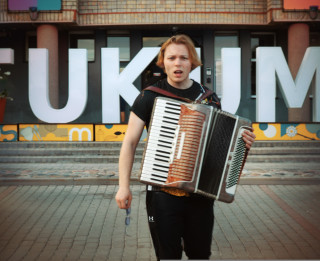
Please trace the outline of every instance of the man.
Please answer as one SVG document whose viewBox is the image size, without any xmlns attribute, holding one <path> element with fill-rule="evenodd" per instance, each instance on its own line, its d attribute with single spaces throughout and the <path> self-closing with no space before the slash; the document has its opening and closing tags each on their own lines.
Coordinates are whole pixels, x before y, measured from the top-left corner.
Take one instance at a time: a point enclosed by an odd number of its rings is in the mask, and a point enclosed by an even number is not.
<svg viewBox="0 0 320 261">
<path fill-rule="evenodd" d="M 210 199 L 191 193 L 176 189 L 153 187 L 149 186 L 146 197 L 147 211 L 149 218 L 149 226 L 158 260 L 163 259 L 181 259 L 182 255 L 182 250 L 184 250 L 189 259 L 209 259 L 211 254 L 210 246 L 211 247 L 213 224 L 213 208 L 214 200 Z M 207 89 L 198 83 L 189 78 L 190 72 L 201 64 L 192 41 L 187 35 L 176 35 L 167 40 L 162 46 L 158 56 L 157 65 L 165 71 L 167 78 L 156 83 L 155 86 L 181 97 L 193 100 L 199 99 L 206 91 Z M 120 154 L 119 163 L 119 189 L 116 195 L 116 200 L 119 208 L 124 209 L 130 208 L 132 197 L 129 185 L 131 172 L 136 148 L 145 125 L 149 128 L 154 99 L 161 94 L 150 91 L 143 91 L 136 99 L 131 109 L 128 127 L 123 143 Z M 245 131 L 242 136 L 248 150 L 254 141 L 255 135 L 250 131 Z M 216 95 L 214 94 L 206 99 L 207 104 L 215 107 L 220 108 L 220 104 Z"/>
</svg>

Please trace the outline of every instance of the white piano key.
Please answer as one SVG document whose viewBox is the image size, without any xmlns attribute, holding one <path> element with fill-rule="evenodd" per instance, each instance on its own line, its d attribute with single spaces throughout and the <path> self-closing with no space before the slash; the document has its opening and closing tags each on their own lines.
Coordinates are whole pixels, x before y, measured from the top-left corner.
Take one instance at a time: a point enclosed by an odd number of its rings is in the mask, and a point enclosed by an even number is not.
<svg viewBox="0 0 320 261">
<path fill-rule="evenodd" d="M 180 107 L 180 103 L 172 101 L 167 101 L 159 99 L 157 101 L 157 105 L 164 105 L 169 106 Z"/>
<path fill-rule="evenodd" d="M 165 134 L 170 135 L 174 135 L 176 132 L 176 127 L 175 129 L 171 128 L 173 129 L 168 129 L 160 127 L 161 128 L 153 129 L 154 130 L 150 131 L 150 134 L 158 134 L 167 135 Z"/>
<path fill-rule="evenodd" d="M 173 118 L 177 118 L 179 117 L 181 112 L 180 110 L 178 111 L 167 108 L 156 108 L 154 114 L 156 114 L 156 115 L 165 117 L 170 118 L 170 117 Z"/>
<path fill-rule="evenodd" d="M 156 107 L 154 113 L 158 115 L 163 115 L 169 117 L 173 117 L 175 118 L 180 115 L 181 111 L 179 108 L 179 110 L 173 109 L 175 108 L 164 107 L 160 108 L 162 107 Z"/>
<path fill-rule="evenodd" d="M 180 104 L 176 104 L 176 105 L 172 103 L 164 103 L 161 101 L 162 102 L 157 101 L 157 103 L 156 107 L 159 108 L 163 108 L 170 109 L 174 111 L 181 111 L 181 106 Z"/>
<path fill-rule="evenodd" d="M 172 146 L 165 144 L 157 142 L 157 140 L 149 140 L 148 143 L 147 149 L 150 150 L 157 151 L 167 154 L 169 157 L 175 150 L 175 148 L 176 144 L 174 143 L 173 142 Z"/>
<path fill-rule="evenodd" d="M 172 133 L 174 134 L 176 132 L 177 126 L 168 127 L 163 125 L 159 126 L 157 126 L 153 128 L 150 132 L 151 133 Z"/>
<path fill-rule="evenodd" d="M 157 151 L 148 151 L 148 154 L 147 152 L 146 158 L 150 158 L 152 160 L 154 159 L 160 162 L 162 162 L 163 165 L 169 165 L 170 161 L 169 162 L 170 157 L 169 154 L 165 154 Z"/>
<path fill-rule="evenodd" d="M 147 153 L 157 153 L 167 157 L 170 157 L 170 154 L 174 152 L 171 148 L 164 147 L 160 145 L 155 143 L 154 145 L 152 144 L 148 145 L 147 150 L 146 154 Z"/>
<path fill-rule="evenodd" d="M 150 170 L 154 170 L 160 172 L 161 177 L 162 176 L 166 176 L 168 175 L 169 167 L 162 167 L 156 163 L 159 163 L 156 161 L 152 163 L 148 163 L 145 161 L 146 164 L 143 164 L 143 169 L 145 170 L 149 169 Z"/>
<path fill-rule="evenodd" d="M 175 139 L 175 135 L 171 135 L 167 134 L 168 135 L 157 133 L 150 133 L 149 138 L 150 141 L 156 141 L 156 142 L 160 139 L 165 142 L 165 141 L 173 143 L 173 142 Z"/>
<path fill-rule="evenodd" d="M 153 126 L 160 127 L 164 125 L 169 126 L 167 127 L 172 127 L 178 124 L 178 120 L 166 119 L 161 118 L 157 117 L 154 117 L 153 120 Z"/>
<path fill-rule="evenodd" d="M 148 145 L 147 149 L 150 150 L 157 151 L 161 152 L 160 151 L 164 152 L 168 155 L 170 155 L 173 151 L 173 149 L 171 148 L 169 148 L 162 146 L 155 142 L 151 141 L 150 142 Z"/>
<path fill-rule="evenodd" d="M 169 174 L 166 174 L 160 171 L 156 170 L 152 168 L 144 167 L 146 168 L 143 168 L 142 176 L 144 175 L 156 177 L 159 179 L 161 179 L 165 181 L 167 179 L 168 175 Z"/>
<path fill-rule="evenodd" d="M 149 137 L 148 135 L 148 140 L 152 141 L 156 141 L 157 142 L 160 138 L 162 143 L 173 143 L 176 139 L 177 135 L 175 134 L 166 133 L 160 132 L 150 132 Z"/>
<path fill-rule="evenodd" d="M 149 174 L 153 172 L 154 172 L 155 175 L 160 175 L 158 176 L 164 177 L 168 176 L 168 173 L 169 169 L 167 168 L 163 168 L 156 166 L 155 166 L 151 164 L 144 164 L 142 168 L 142 173 L 146 173 Z"/>
<path fill-rule="evenodd" d="M 166 181 L 167 180 L 165 180 L 158 178 L 147 176 L 143 176 L 142 174 L 141 179 L 141 181 L 143 181 L 156 184 L 160 185 L 164 185 Z"/>
<path fill-rule="evenodd" d="M 170 154 L 164 153 L 160 151 L 151 151 L 149 150 L 146 154 L 145 156 L 148 157 L 152 157 L 158 159 L 160 161 L 166 162 L 166 160 L 169 164 L 170 160 Z"/>
</svg>

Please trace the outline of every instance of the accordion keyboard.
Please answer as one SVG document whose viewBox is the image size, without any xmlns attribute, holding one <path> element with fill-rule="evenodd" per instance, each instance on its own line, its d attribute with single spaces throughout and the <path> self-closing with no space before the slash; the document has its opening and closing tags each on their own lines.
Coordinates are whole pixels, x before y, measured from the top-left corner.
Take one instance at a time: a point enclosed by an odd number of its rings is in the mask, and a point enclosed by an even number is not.
<svg viewBox="0 0 320 261">
<path fill-rule="evenodd" d="M 148 145 L 146 149 L 144 162 L 142 170 L 141 178 L 152 183 L 164 184 L 167 180 L 170 164 L 172 160 L 176 143 L 178 128 L 178 124 L 181 111 L 180 103 L 171 102 L 167 102 L 163 100 L 158 100 L 157 105 L 153 114 L 153 125 L 148 138 Z"/>
</svg>

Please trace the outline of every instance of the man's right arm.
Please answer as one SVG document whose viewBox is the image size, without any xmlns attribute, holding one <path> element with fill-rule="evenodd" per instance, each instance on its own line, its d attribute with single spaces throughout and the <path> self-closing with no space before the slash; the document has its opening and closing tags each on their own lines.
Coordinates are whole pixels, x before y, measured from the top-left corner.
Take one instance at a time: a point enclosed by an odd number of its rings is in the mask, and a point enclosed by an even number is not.
<svg viewBox="0 0 320 261">
<path fill-rule="evenodd" d="M 119 163 L 119 189 L 117 193 L 115 198 L 119 208 L 124 209 L 129 208 L 131 204 L 132 196 L 130 188 L 130 179 L 136 148 L 138 144 L 145 125 L 145 122 L 138 117 L 135 113 L 131 112 L 129 120 L 128 126 L 120 152 Z"/>
</svg>

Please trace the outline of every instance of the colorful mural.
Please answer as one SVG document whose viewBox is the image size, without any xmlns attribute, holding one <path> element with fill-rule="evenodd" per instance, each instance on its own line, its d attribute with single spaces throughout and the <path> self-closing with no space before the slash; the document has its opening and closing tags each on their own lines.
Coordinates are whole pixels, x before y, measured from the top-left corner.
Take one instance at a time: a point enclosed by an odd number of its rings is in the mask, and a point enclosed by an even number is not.
<svg viewBox="0 0 320 261">
<path fill-rule="evenodd" d="M 127 125 L 125 124 L 106 124 L 102 125 L 95 125 L 95 141 L 123 141 L 124 135 L 127 129 Z M 147 134 L 147 132 L 145 128 L 144 130 L 140 140 L 146 140 Z"/>
<path fill-rule="evenodd" d="M 0 125 L 0 142 L 21 141 L 107 141 L 123 141 L 127 128 L 126 124 L 54 124 L 29 124 L 9 125 Z M 305 140 L 320 140 L 320 123 L 253 123 L 254 132 L 257 136 L 256 140 L 286 140 L 290 141 Z M 147 131 L 144 129 L 141 139 L 145 141 L 147 137 Z"/>
<path fill-rule="evenodd" d="M 19 141 L 94 141 L 94 124 L 19 124 Z"/>
<path fill-rule="evenodd" d="M 5 141 L 3 142 L 12 141 L 17 141 L 18 139 L 18 130 L 17 125 L 0 125 L 0 141 Z"/>
<path fill-rule="evenodd" d="M 263 123 L 253 123 L 254 132 L 257 136 L 256 140 L 295 140 L 320 140 L 320 123 Z"/>
</svg>

